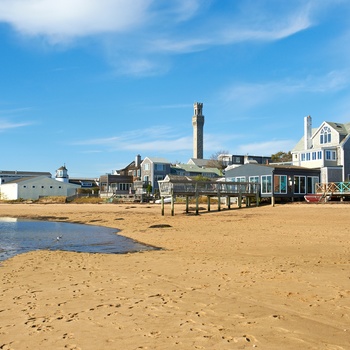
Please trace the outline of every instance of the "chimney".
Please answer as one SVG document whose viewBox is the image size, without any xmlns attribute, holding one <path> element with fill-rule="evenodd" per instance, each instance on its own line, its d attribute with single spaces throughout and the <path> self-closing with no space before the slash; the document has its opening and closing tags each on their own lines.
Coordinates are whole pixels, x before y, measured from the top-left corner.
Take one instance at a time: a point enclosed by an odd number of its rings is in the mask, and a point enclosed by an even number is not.
<svg viewBox="0 0 350 350">
<path fill-rule="evenodd" d="M 137 169 L 140 165 L 141 161 L 141 155 L 138 154 L 135 158 L 135 166 Z"/>
<path fill-rule="evenodd" d="M 304 149 L 306 150 L 311 148 L 312 146 L 312 139 L 311 141 L 312 133 L 312 121 L 311 116 L 308 116 L 304 118 Z"/>
</svg>

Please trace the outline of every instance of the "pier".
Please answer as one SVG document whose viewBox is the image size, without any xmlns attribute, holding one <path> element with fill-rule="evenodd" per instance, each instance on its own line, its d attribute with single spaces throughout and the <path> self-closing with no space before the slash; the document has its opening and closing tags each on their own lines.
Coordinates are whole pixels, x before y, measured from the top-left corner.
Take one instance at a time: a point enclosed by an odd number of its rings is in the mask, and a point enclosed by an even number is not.
<svg viewBox="0 0 350 350">
<path fill-rule="evenodd" d="M 247 182 L 233 182 L 209 180 L 207 181 L 196 181 L 184 176 L 174 177 L 168 176 L 163 180 L 158 181 L 161 200 L 161 212 L 164 216 L 164 209 L 165 199 L 170 198 L 171 208 L 171 215 L 174 216 L 174 209 L 175 197 L 185 197 L 186 201 L 186 213 L 189 213 L 189 198 L 195 198 L 196 204 L 195 212 L 198 216 L 199 210 L 199 198 L 203 196 L 207 197 L 207 208 L 209 212 L 211 209 L 211 204 L 210 199 L 215 197 L 218 201 L 218 211 L 221 211 L 221 199 L 225 198 L 228 209 L 231 209 L 231 198 L 233 197 L 237 198 L 237 206 L 241 208 L 243 197 L 248 208 L 251 204 L 253 198 L 257 207 L 259 202 L 260 185 L 259 183 Z"/>
</svg>

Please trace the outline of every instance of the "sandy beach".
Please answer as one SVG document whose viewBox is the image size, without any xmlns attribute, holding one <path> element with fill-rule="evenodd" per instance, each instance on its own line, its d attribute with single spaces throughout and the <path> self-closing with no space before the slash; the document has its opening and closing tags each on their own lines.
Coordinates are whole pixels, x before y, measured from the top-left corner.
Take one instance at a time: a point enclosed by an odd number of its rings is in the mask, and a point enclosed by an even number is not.
<svg viewBox="0 0 350 350">
<path fill-rule="evenodd" d="M 151 245 L 162 247 L 162 250 L 128 254 L 95 254 L 64 252 L 36 251 L 16 256 L 1 263 L 0 318 L 0 349 L 253 349 L 327 349 L 331 350 L 350 349 L 350 204 L 317 204 L 295 203 L 290 204 L 215 211 L 186 214 L 184 205 L 175 204 L 175 216 L 170 216 L 170 207 L 166 206 L 164 217 L 158 204 L 0 204 L 0 216 L 36 218 L 98 225 L 121 229 L 120 234 Z"/>
</svg>

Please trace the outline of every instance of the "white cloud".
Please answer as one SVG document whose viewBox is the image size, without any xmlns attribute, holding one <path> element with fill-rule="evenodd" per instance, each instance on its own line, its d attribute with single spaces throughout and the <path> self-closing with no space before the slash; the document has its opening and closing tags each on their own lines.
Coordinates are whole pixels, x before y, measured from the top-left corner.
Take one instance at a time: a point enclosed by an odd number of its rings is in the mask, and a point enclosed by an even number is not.
<svg viewBox="0 0 350 350">
<path fill-rule="evenodd" d="M 0 0 L 0 20 L 9 23 L 19 32 L 25 35 L 35 36 L 40 35 L 48 37 L 52 42 L 63 41 L 71 38 L 110 32 L 122 32 L 139 25 L 147 19 L 147 10 L 152 2 L 151 0 L 105 0 L 28 0 Z"/>
<path fill-rule="evenodd" d="M 31 125 L 31 123 L 25 122 L 16 123 L 10 122 L 9 121 L 0 119 L 0 132 L 6 131 L 6 130 L 18 128 L 27 126 Z"/>
<path fill-rule="evenodd" d="M 247 0 L 240 2 L 243 11 L 233 10 L 230 4 L 218 5 L 219 1 L 187 0 L 158 1 L 154 0 L 17 0 L 0 0 L 0 21 L 10 24 L 16 31 L 25 36 L 45 38 L 50 44 L 73 43 L 75 39 L 94 36 L 100 42 L 108 60 L 116 74 L 143 75 L 152 75 L 167 72 L 170 66 L 167 57 L 174 54 L 202 51 L 214 46 L 229 45 L 244 41 L 272 41 L 282 39 L 306 29 L 312 26 L 312 16 L 314 9 L 310 1 L 300 2 L 293 6 L 283 5 L 277 10 L 263 2 L 260 6 L 253 2 Z"/>
</svg>

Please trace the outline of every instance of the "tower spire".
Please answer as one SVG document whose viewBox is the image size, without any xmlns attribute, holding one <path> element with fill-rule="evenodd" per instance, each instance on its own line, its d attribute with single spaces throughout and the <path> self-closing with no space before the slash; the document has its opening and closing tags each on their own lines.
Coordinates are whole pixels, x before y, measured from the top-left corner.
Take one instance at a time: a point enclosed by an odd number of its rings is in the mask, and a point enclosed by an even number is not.
<svg viewBox="0 0 350 350">
<path fill-rule="evenodd" d="M 203 134 L 204 120 L 204 116 L 202 115 L 203 103 L 196 102 L 195 104 L 194 102 L 194 114 L 192 118 L 193 132 L 193 158 L 199 159 L 203 159 Z"/>
</svg>

